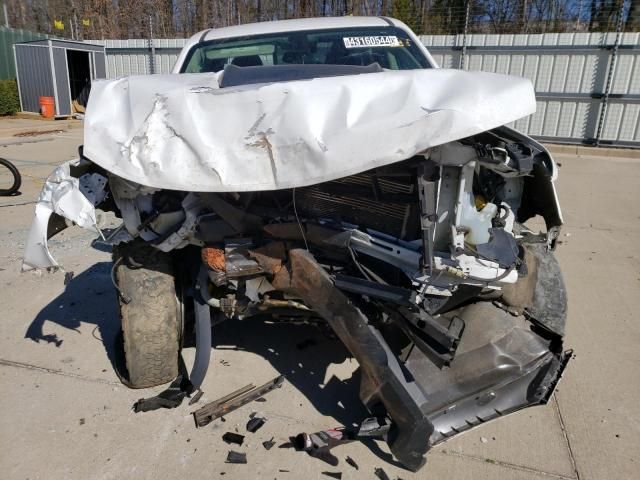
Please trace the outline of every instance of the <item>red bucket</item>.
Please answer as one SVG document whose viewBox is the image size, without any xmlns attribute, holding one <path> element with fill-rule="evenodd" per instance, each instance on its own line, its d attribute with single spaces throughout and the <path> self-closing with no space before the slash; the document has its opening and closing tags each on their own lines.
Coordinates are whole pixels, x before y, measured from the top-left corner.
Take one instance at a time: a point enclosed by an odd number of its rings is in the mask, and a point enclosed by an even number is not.
<svg viewBox="0 0 640 480">
<path fill-rule="evenodd" d="M 55 104 L 54 97 L 40 96 L 39 99 L 39 103 L 42 116 L 46 118 L 53 118 L 55 114 Z"/>
</svg>

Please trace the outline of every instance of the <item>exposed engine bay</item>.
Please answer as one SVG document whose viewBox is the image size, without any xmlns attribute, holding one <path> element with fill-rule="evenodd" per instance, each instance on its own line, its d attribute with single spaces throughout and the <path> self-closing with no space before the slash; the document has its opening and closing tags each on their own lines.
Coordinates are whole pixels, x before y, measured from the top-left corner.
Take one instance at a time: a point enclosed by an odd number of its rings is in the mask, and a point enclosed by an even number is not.
<svg viewBox="0 0 640 480">
<path fill-rule="evenodd" d="M 562 348 L 567 299 L 559 267 L 552 253 L 562 222 L 553 182 L 557 174 L 554 162 L 542 146 L 505 126 L 471 137 L 437 146 L 409 159 L 342 178 L 300 188 L 238 193 L 188 192 L 147 187 L 112 174 L 84 157 L 59 167 L 48 180 L 37 207 L 25 257 L 25 268 L 58 266 L 47 249 L 46 239 L 72 223 L 97 231 L 105 244 L 119 245 L 142 241 L 164 252 L 178 252 L 194 259 L 185 270 L 199 270 L 198 284 L 204 301 L 210 307 L 213 322 L 267 315 L 278 321 L 328 323 L 362 367 L 361 399 L 375 416 L 389 416 L 392 426 L 386 438 L 394 455 L 407 467 L 415 470 L 424 463 L 424 453 L 432 446 L 485 421 L 548 400 L 569 358 Z M 95 209 L 113 212 L 123 220 L 119 228 L 107 231 L 97 224 Z M 522 225 L 537 214 L 545 219 L 546 233 L 535 233 Z"/>
</svg>

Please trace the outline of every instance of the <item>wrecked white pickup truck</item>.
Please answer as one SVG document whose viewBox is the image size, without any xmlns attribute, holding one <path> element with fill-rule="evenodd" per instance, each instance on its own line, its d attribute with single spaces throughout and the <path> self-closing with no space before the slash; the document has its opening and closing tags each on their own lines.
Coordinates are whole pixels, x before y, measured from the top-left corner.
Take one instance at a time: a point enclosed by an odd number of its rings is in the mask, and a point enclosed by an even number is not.
<svg viewBox="0 0 640 480">
<path fill-rule="evenodd" d="M 563 221 L 554 186 L 558 167 L 538 142 L 504 126 L 535 111 L 534 91 L 529 80 L 495 74 L 438 69 L 415 35 L 402 23 L 394 19 L 349 17 L 262 23 L 202 32 L 187 43 L 171 75 L 136 76 L 94 83 L 86 112 L 84 145 L 79 159 L 60 166 L 48 179 L 39 200 L 24 259 L 24 269 L 59 267 L 47 249 L 47 239 L 72 223 L 93 230 L 114 248 L 113 275 L 120 305 L 127 371 L 122 378 L 131 388 L 149 387 L 172 381 L 177 375 L 184 325 L 196 328 L 196 359 L 190 382 L 199 388 L 209 362 L 212 322 L 270 315 L 279 321 L 326 322 L 358 361 L 362 372 L 361 399 L 374 416 L 388 419 L 390 427 L 385 437 L 397 459 L 413 471 L 421 467 L 428 448 L 476 425 L 549 399 L 570 356 L 562 347 L 567 296 L 553 250 Z M 96 220 L 96 209 L 113 212 L 123 221 L 119 229 L 101 229 Z M 547 232 L 535 233 L 523 224 L 535 216 L 543 217 Z"/>
</svg>

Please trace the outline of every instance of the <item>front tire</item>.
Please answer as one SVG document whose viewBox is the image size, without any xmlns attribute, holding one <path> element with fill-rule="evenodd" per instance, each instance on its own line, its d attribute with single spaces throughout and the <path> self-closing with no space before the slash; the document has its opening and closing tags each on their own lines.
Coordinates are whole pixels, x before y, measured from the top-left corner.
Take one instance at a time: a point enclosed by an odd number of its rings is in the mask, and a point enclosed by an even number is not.
<svg viewBox="0 0 640 480">
<path fill-rule="evenodd" d="M 178 374 L 178 365 L 181 331 L 180 311 L 177 299 L 173 267 L 170 255 L 141 242 L 134 241 L 129 243 L 115 246 L 113 253 L 115 281 L 119 290 L 118 299 L 120 310 L 124 360 L 125 371 L 117 372 L 122 382 L 130 388 L 144 388 L 156 386 L 172 381 Z"/>
</svg>

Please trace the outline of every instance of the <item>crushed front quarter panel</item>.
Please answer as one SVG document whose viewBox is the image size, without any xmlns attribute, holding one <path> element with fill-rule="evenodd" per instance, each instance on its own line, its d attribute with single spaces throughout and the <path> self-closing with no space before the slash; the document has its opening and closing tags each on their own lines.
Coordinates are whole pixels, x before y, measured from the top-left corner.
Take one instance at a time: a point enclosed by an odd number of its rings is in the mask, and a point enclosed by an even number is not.
<svg viewBox="0 0 640 480">
<path fill-rule="evenodd" d="M 95 208 L 93 204 L 82 192 L 80 186 L 80 180 L 71 174 L 71 168 L 80 166 L 83 160 L 76 159 L 64 163 L 56 168 L 46 181 L 36 203 L 35 216 L 27 240 L 22 270 L 26 271 L 36 268 L 56 268 L 58 264 L 49 252 L 47 241 L 52 235 L 63 228 L 58 228 L 52 233 L 50 225 L 53 214 L 72 222 L 86 229 L 100 233 L 97 225 Z"/>
</svg>

